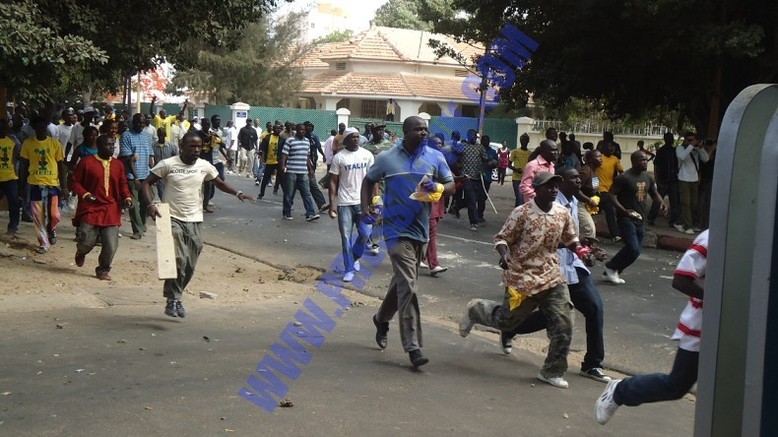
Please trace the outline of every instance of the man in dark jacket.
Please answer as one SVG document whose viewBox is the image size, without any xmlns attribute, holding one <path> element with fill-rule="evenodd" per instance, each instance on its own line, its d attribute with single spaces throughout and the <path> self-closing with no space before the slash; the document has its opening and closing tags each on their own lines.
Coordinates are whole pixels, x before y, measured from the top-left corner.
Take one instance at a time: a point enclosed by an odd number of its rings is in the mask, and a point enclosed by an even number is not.
<svg viewBox="0 0 778 437">
<path fill-rule="evenodd" d="M 252 119 L 248 118 L 246 122 L 245 126 L 240 129 L 238 135 L 239 154 L 238 175 L 242 174 L 245 168 L 246 172 L 246 177 L 251 177 L 251 169 L 253 165 L 255 152 L 257 144 L 258 136 L 256 131 L 252 126 Z"/>
<path fill-rule="evenodd" d="M 657 186 L 657 190 L 661 198 L 669 196 L 669 224 L 671 227 L 678 223 L 680 216 L 680 206 L 678 186 L 678 160 L 676 154 L 673 133 L 667 132 L 664 136 L 664 145 L 657 150 L 654 162 L 654 176 Z M 652 226 L 659 212 L 659 204 L 652 204 L 648 218 L 648 224 Z"/>
</svg>

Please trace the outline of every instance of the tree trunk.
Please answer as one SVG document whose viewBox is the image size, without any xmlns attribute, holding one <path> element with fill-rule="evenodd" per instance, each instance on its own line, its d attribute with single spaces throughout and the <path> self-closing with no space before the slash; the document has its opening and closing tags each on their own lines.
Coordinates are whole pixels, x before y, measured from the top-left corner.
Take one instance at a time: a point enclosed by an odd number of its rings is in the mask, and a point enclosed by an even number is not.
<svg viewBox="0 0 778 437">
<path fill-rule="evenodd" d="M 4 85 L 0 85 L 0 118 L 8 119 L 7 108 L 7 89 Z"/>
<path fill-rule="evenodd" d="M 708 128 L 706 134 L 706 138 L 714 139 L 718 137 L 721 119 L 721 90 L 723 66 L 722 66 L 721 61 L 717 61 L 714 72 L 713 85 L 713 91 L 710 97 L 709 102 L 710 109 L 709 112 Z"/>
</svg>

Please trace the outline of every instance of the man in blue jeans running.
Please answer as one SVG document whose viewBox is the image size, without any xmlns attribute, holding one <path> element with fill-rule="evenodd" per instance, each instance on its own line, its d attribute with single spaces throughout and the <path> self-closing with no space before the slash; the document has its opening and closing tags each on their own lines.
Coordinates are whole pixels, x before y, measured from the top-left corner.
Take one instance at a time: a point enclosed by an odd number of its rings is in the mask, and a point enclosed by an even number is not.
<svg viewBox="0 0 778 437">
<path fill-rule="evenodd" d="M 706 274 L 708 243 L 708 229 L 697 237 L 681 259 L 675 271 L 672 286 L 690 297 L 689 301 L 683 311 L 672 339 L 680 341 L 671 374 L 658 374 L 640 375 L 620 380 L 611 381 L 596 402 L 595 409 L 596 421 L 602 425 L 606 424 L 620 405 L 635 406 L 647 403 L 679 399 L 687 393 L 697 381 L 698 364 L 701 334 L 704 289 L 703 285 Z"/>
<path fill-rule="evenodd" d="M 362 255 L 371 230 L 370 226 L 362 222 L 361 195 L 362 182 L 374 161 L 373 153 L 359 146 L 359 131 L 353 127 L 344 131 L 344 144 L 345 148 L 335 155 L 332 159 L 329 171 L 331 177 L 329 184 L 329 213 L 332 218 L 337 217 L 341 239 L 345 272 L 343 282 L 351 282 L 354 278 L 355 272 L 360 270 L 359 259 Z M 357 235 L 355 239 L 352 235 L 355 226 L 357 230 Z"/>
<path fill-rule="evenodd" d="M 640 256 L 645 229 L 646 209 L 645 200 L 649 194 L 653 201 L 659 205 L 660 212 L 664 215 L 668 209 L 658 194 L 654 179 L 646 173 L 648 162 L 648 156 L 639 150 L 631 153 L 631 168 L 625 172 L 616 177 L 610 189 L 609 194 L 616 212 L 619 234 L 625 245 L 611 260 L 606 263 L 604 275 L 608 281 L 614 284 L 622 284 L 626 282 L 618 276 Z"/>
</svg>

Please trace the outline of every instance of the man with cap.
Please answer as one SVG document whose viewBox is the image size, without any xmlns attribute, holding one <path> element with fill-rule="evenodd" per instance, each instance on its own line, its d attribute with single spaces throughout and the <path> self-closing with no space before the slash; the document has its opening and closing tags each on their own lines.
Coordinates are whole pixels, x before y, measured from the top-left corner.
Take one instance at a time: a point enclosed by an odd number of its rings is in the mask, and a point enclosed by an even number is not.
<svg viewBox="0 0 778 437">
<path fill-rule="evenodd" d="M 372 137 L 362 146 L 369 151 L 375 156 L 382 152 L 382 151 L 387 150 L 394 145 L 388 140 L 384 138 L 384 134 L 386 126 L 387 125 L 381 124 L 372 126 L 371 131 Z"/>
<path fill-rule="evenodd" d="M 355 272 L 360 270 L 359 260 L 365 249 L 365 245 L 371 230 L 369 225 L 362 222 L 361 197 L 361 188 L 362 182 L 369 168 L 375 162 L 372 154 L 359 146 L 359 131 L 354 128 L 349 128 L 344 131 L 344 149 L 333 157 L 329 171 L 331 177 L 329 183 L 329 213 L 331 217 L 337 216 L 342 245 L 345 272 L 343 282 L 351 282 L 354 278 Z M 356 225 L 357 231 L 356 238 L 352 237 L 353 230 Z"/>
<path fill-rule="evenodd" d="M 514 209 L 501 229 L 494 237 L 495 248 L 500 255 L 499 265 L 504 270 L 502 281 L 506 285 L 503 303 L 484 299 L 473 299 L 468 304 L 466 312 L 459 325 L 460 335 L 464 337 L 468 336 L 474 324 L 480 324 L 510 333 L 522 323 L 538 307 L 548 322 L 547 329 L 550 342 L 545 362 L 538 375 L 538 379 L 559 388 L 567 388 L 569 383 L 563 378 L 568 366 L 567 360 L 572 334 L 572 304 L 568 289 L 561 271 L 557 249 L 563 246 L 571 250 L 581 259 L 592 251 L 580 245 L 574 220 L 566 208 L 555 202 L 562 177 L 543 171 L 536 174 L 532 183 L 534 194 L 533 199 Z"/>
<path fill-rule="evenodd" d="M 607 382 L 612 379 L 603 372 L 602 365 L 605 356 L 603 331 L 604 325 L 604 307 L 603 302 L 589 271 L 583 261 L 567 248 L 557 249 L 562 271 L 568 286 L 572 302 L 576 309 L 585 317 L 586 340 L 587 348 L 581 367 L 580 375 L 602 382 Z M 586 240 L 585 236 L 581 235 L 578 216 L 578 209 L 584 207 L 576 197 L 581 189 L 581 179 L 577 170 L 570 167 L 563 167 L 557 174 L 562 177 L 556 202 L 566 208 L 570 213 L 579 231 L 579 238 Z M 506 355 L 511 353 L 511 340 L 514 334 L 527 334 L 546 329 L 547 324 L 542 311 L 535 310 L 513 333 L 501 332 L 500 339 L 501 348 Z"/>
</svg>

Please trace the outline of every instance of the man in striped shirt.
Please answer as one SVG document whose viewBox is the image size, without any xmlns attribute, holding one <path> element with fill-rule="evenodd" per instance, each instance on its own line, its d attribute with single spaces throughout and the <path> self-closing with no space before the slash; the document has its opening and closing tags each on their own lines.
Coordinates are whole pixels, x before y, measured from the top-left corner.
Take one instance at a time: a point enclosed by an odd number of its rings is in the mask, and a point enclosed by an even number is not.
<svg viewBox="0 0 778 437">
<path fill-rule="evenodd" d="M 140 188 L 142 183 L 148 176 L 154 161 L 151 138 L 144 130 L 145 119 L 142 114 L 137 113 L 132 117 L 131 128 L 121 135 L 119 159 L 125 163 L 126 173 L 132 195 L 132 206 L 129 210 L 133 233 L 130 238 L 137 240 L 144 236 L 146 229 L 146 216 L 145 211 L 148 206 L 140 196 Z"/>
<path fill-rule="evenodd" d="M 681 341 L 670 374 L 660 374 L 640 375 L 620 380 L 611 381 L 596 402 L 595 411 L 597 422 L 604 425 L 621 405 L 636 406 L 645 403 L 679 399 L 687 393 L 697 381 L 697 377 L 702 321 L 702 314 L 704 290 L 703 285 L 706 274 L 706 267 L 708 244 L 708 229 L 697 237 L 681 259 L 674 273 L 672 287 L 691 297 L 683 311 L 672 339 Z"/>
<path fill-rule="evenodd" d="M 310 190 L 309 177 L 313 172 L 313 165 L 309 157 L 309 152 L 311 145 L 310 141 L 305 137 L 307 130 L 303 123 L 298 123 L 296 127 L 295 136 L 286 140 L 283 147 L 280 165 L 285 175 L 285 181 L 286 187 L 283 205 L 283 215 L 285 220 L 292 220 L 291 211 L 295 193 L 299 189 L 305 208 L 307 221 L 319 220 L 320 216 L 314 209 L 314 202 Z"/>
</svg>

